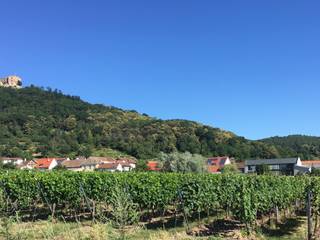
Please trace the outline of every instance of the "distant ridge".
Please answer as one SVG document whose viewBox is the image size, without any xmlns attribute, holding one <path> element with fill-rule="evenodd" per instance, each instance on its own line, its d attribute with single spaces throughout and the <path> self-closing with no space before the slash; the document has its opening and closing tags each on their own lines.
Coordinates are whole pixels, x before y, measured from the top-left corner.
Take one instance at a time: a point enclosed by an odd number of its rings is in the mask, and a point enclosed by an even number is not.
<svg viewBox="0 0 320 240">
<path fill-rule="evenodd" d="M 296 156 L 301 156 L 303 160 L 313 159 L 317 159 L 320 158 L 320 137 L 303 135 L 291 135 L 287 136 L 281 137 L 278 136 L 264 139 L 260 140 L 261 142 L 274 145 L 277 149 L 278 151 L 281 155 Z"/>
</svg>

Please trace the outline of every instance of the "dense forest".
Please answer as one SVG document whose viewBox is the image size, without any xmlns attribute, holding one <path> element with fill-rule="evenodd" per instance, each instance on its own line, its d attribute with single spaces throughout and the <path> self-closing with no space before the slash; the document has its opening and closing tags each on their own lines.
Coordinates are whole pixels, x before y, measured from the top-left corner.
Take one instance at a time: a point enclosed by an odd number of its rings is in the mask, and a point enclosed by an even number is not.
<svg viewBox="0 0 320 240">
<path fill-rule="evenodd" d="M 262 139 L 261 142 L 274 145 L 281 156 L 300 156 L 304 159 L 314 159 L 320 157 L 320 137 L 309 136 L 301 135 L 289 135 L 291 136 L 281 137 L 273 137 L 265 139 Z"/>
<path fill-rule="evenodd" d="M 320 141 L 317 137 L 313 140 L 305 136 L 300 140 L 292 141 L 280 140 L 276 138 L 267 139 L 260 141 L 251 141 L 227 131 L 200 124 L 196 122 L 183 120 L 162 120 L 150 117 L 145 114 L 140 114 L 135 111 L 128 111 L 109 106 L 88 104 L 78 97 L 65 95 L 57 90 L 45 89 L 32 86 L 21 89 L 0 88 L 0 156 L 20 156 L 30 158 L 36 154 L 40 156 L 66 156 L 70 157 L 91 155 L 95 151 L 102 151 L 106 149 L 112 149 L 140 159 L 150 159 L 156 157 L 160 152 L 169 153 L 177 151 L 182 152 L 188 152 L 205 156 L 229 155 L 238 159 L 283 157 L 300 155 L 301 157 L 310 158 L 320 156 Z"/>
</svg>

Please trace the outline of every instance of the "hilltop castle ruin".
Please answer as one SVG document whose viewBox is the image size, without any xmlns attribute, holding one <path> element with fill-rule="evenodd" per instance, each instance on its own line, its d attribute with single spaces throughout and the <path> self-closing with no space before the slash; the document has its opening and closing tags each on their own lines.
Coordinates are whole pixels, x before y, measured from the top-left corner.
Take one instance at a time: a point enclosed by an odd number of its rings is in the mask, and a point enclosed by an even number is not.
<svg viewBox="0 0 320 240">
<path fill-rule="evenodd" d="M 21 88 L 22 86 L 22 79 L 20 77 L 12 75 L 13 76 L 8 76 L 4 78 L 0 78 L 0 87 L 4 87 Z"/>
</svg>

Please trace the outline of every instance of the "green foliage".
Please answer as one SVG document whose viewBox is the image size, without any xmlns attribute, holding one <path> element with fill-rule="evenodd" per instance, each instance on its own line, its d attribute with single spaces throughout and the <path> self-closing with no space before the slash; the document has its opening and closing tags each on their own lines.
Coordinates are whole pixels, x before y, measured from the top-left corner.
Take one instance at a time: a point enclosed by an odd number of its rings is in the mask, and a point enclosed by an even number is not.
<svg viewBox="0 0 320 240">
<path fill-rule="evenodd" d="M 312 166 L 310 175 L 313 176 L 320 176 L 320 169 L 319 168 L 315 168 L 313 167 Z"/>
<path fill-rule="evenodd" d="M 67 168 L 65 166 L 58 164 L 60 165 L 58 165 L 52 170 L 55 171 L 67 171 Z"/>
<path fill-rule="evenodd" d="M 258 175 L 262 175 L 271 173 L 270 172 L 270 169 L 268 165 L 264 164 L 260 165 L 257 165 L 256 167 L 256 171 Z"/>
<path fill-rule="evenodd" d="M 181 172 L 185 173 L 190 172 L 198 172 L 196 173 L 204 172 L 206 171 L 205 162 L 206 164 L 206 159 L 200 155 L 198 154 L 192 154 L 188 152 L 183 153 L 175 152 L 173 153 L 168 154 L 162 153 L 160 153 L 158 159 L 162 164 L 163 166 L 162 170 L 168 172 Z"/>
<path fill-rule="evenodd" d="M 278 149 L 271 145 L 260 142 L 247 140 L 232 133 L 200 124 L 195 122 L 182 120 L 173 120 L 165 121 L 139 114 L 134 111 L 126 111 L 113 107 L 98 105 L 93 105 L 82 101 L 79 97 L 64 95 L 60 91 L 50 89 L 46 90 L 34 86 L 21 89 L 0 88 L 0 156 L 18 156 L 30 159 L 33 153 L 40 153 L 44 156 L 71 156 L 88 156 L 95 153 L 102 155 L 109 154 L 105 149 L 113 149 L 122 154 L 133 156 L 140 159 L 153 159 L 161 152 L 168 153 L 177 152 L 188 152 L 205 156 L 220 156 L 229 155 L 238 159 L 255 158 L 270 158 L 280 156 Z"/>
<path fill-rule="evenodd" d="M 138 160 L 136 164 L 135 172 L 136 171 L 146 171 L 148 170 L 147 161 L 145 160 Z"/>
<path fill-rule="evenodd" d="M 16 166 L 12 163 L 10 162 L 3 164 L 3 162 L 0 162 L 0 169 L 11 170 L 16 169 Z"/>
<path fill-rule="evenodd" d="M 13 237 L 12 230 L 12 226 L 13 222 L 12 219 L 8 218 L 5 217 L 5 218 L 0 219 L 0 235 L 2 238 L 0 239 L 11 240 L 17 240 L 20 238 L 17 238 Z"/>
<path fill-rule="evenodd" d="M 221 170 L 221 173 L 226 174 L 235 173 L 239 173 L 239 171 L 236 165 L 234 164 L 229 164 L 225 165 Z"/>
<path fill-rule="evenodd" d="M 64 172 L 41 172 L 11 171 L 0 174 L 0 181 L 5 199 L 14 207 L 15 211 L 20 211 L 26 213 L 34 211 L 29 206 L 48 208 L 54 205 L 63 212 L 73 211 L 80 212 L 89 212 L 88 208 L 85 203 L 89 199 L 97 205 L 102 204 L 108 209 L 113 209 L 111 215 L 122 225 L 133 223 L 138 209 L 145 211 L 162 211 L 166 209 L 177 209 L 178 213 L 184 211 L 189 217 L 195 213 L 214 211 L 220 209 L 231 213 L 234 217 L 247 225 L 248 229 L 252 228 L 257 214 L 267 214 L 277 206 L 280 210 L 291 207 L 297 200 L 304 201 L 306 190 L 311 189 L 314 193 L 314 204 L 319 210 L 320 182 L 317 178 L 304 177 L 272 176 L 265 175 L 259 176 L 251 176 L 238 174 L 226 175 L 203 174 L 151 173 L 130 173 L 116 174 L 92 172 L 88 173 Z"/>
<path fill-rule="evenodd" d="M 291 136 L 283 137 L 274 137 L 261 140 L 261 142 L 274 145 L 277 150 L 281 156 L 293 157 L 297 157 L 298 156 L 304 160 L 313 159 L 320 157 L 320 137 L 307 136 L 303 135 L 289 135 Z"/>
<path fill-rule="evenodd" d="M 124 188 L 123 190 L 120 186 L 116 186 L 113 192 L 110 203 L 111 209 L 112 218 L 114 227 L 118 228 L 122 231 L 126 226 L 130 225 L 135 224 L 139 221 L 139 217 L 138 204 L 134 203 L 131 197 L 129 192 Z"/>
<path fill-rule="evenodd" d="M 320 178 L 318 177 L 310 177 L 309 180 L 309 185 L 307 189 L 306 188 L 306 192 L 309 191 L 310 191 L 313 193 L 312 202 L 313 208 L 313 212 L 314 210 L 319 217 L 320 213 Z"/>
<path fill-rule="evenodd" d="M 131 156 L 122 152 L 109 148 L 97 148 L 92 151 L 92 156 L 102 157 L 109 156 L 107 157 L 118 158 L 130 158 Z"/>
</svg>

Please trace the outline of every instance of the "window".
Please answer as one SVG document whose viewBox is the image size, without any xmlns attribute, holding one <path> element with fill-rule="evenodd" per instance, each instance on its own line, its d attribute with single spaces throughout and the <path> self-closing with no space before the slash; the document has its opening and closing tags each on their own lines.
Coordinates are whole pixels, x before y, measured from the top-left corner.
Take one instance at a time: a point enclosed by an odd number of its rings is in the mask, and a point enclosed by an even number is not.
<svg viewBox="0 0 320 240">
<path fill-rule="evenodd" d="M 254 166 L 250 165 L 249 167 L 248 165 L 248 170 L 251 171 L 255 171 L 256 170 L 256 166 Z"/>
<path fill-rule="evenodd" d="M 270 169 L 273 170 L 279 170 L 280 168 L 280 166 L 278 165 L 270 165 Z"/>
</svg>

